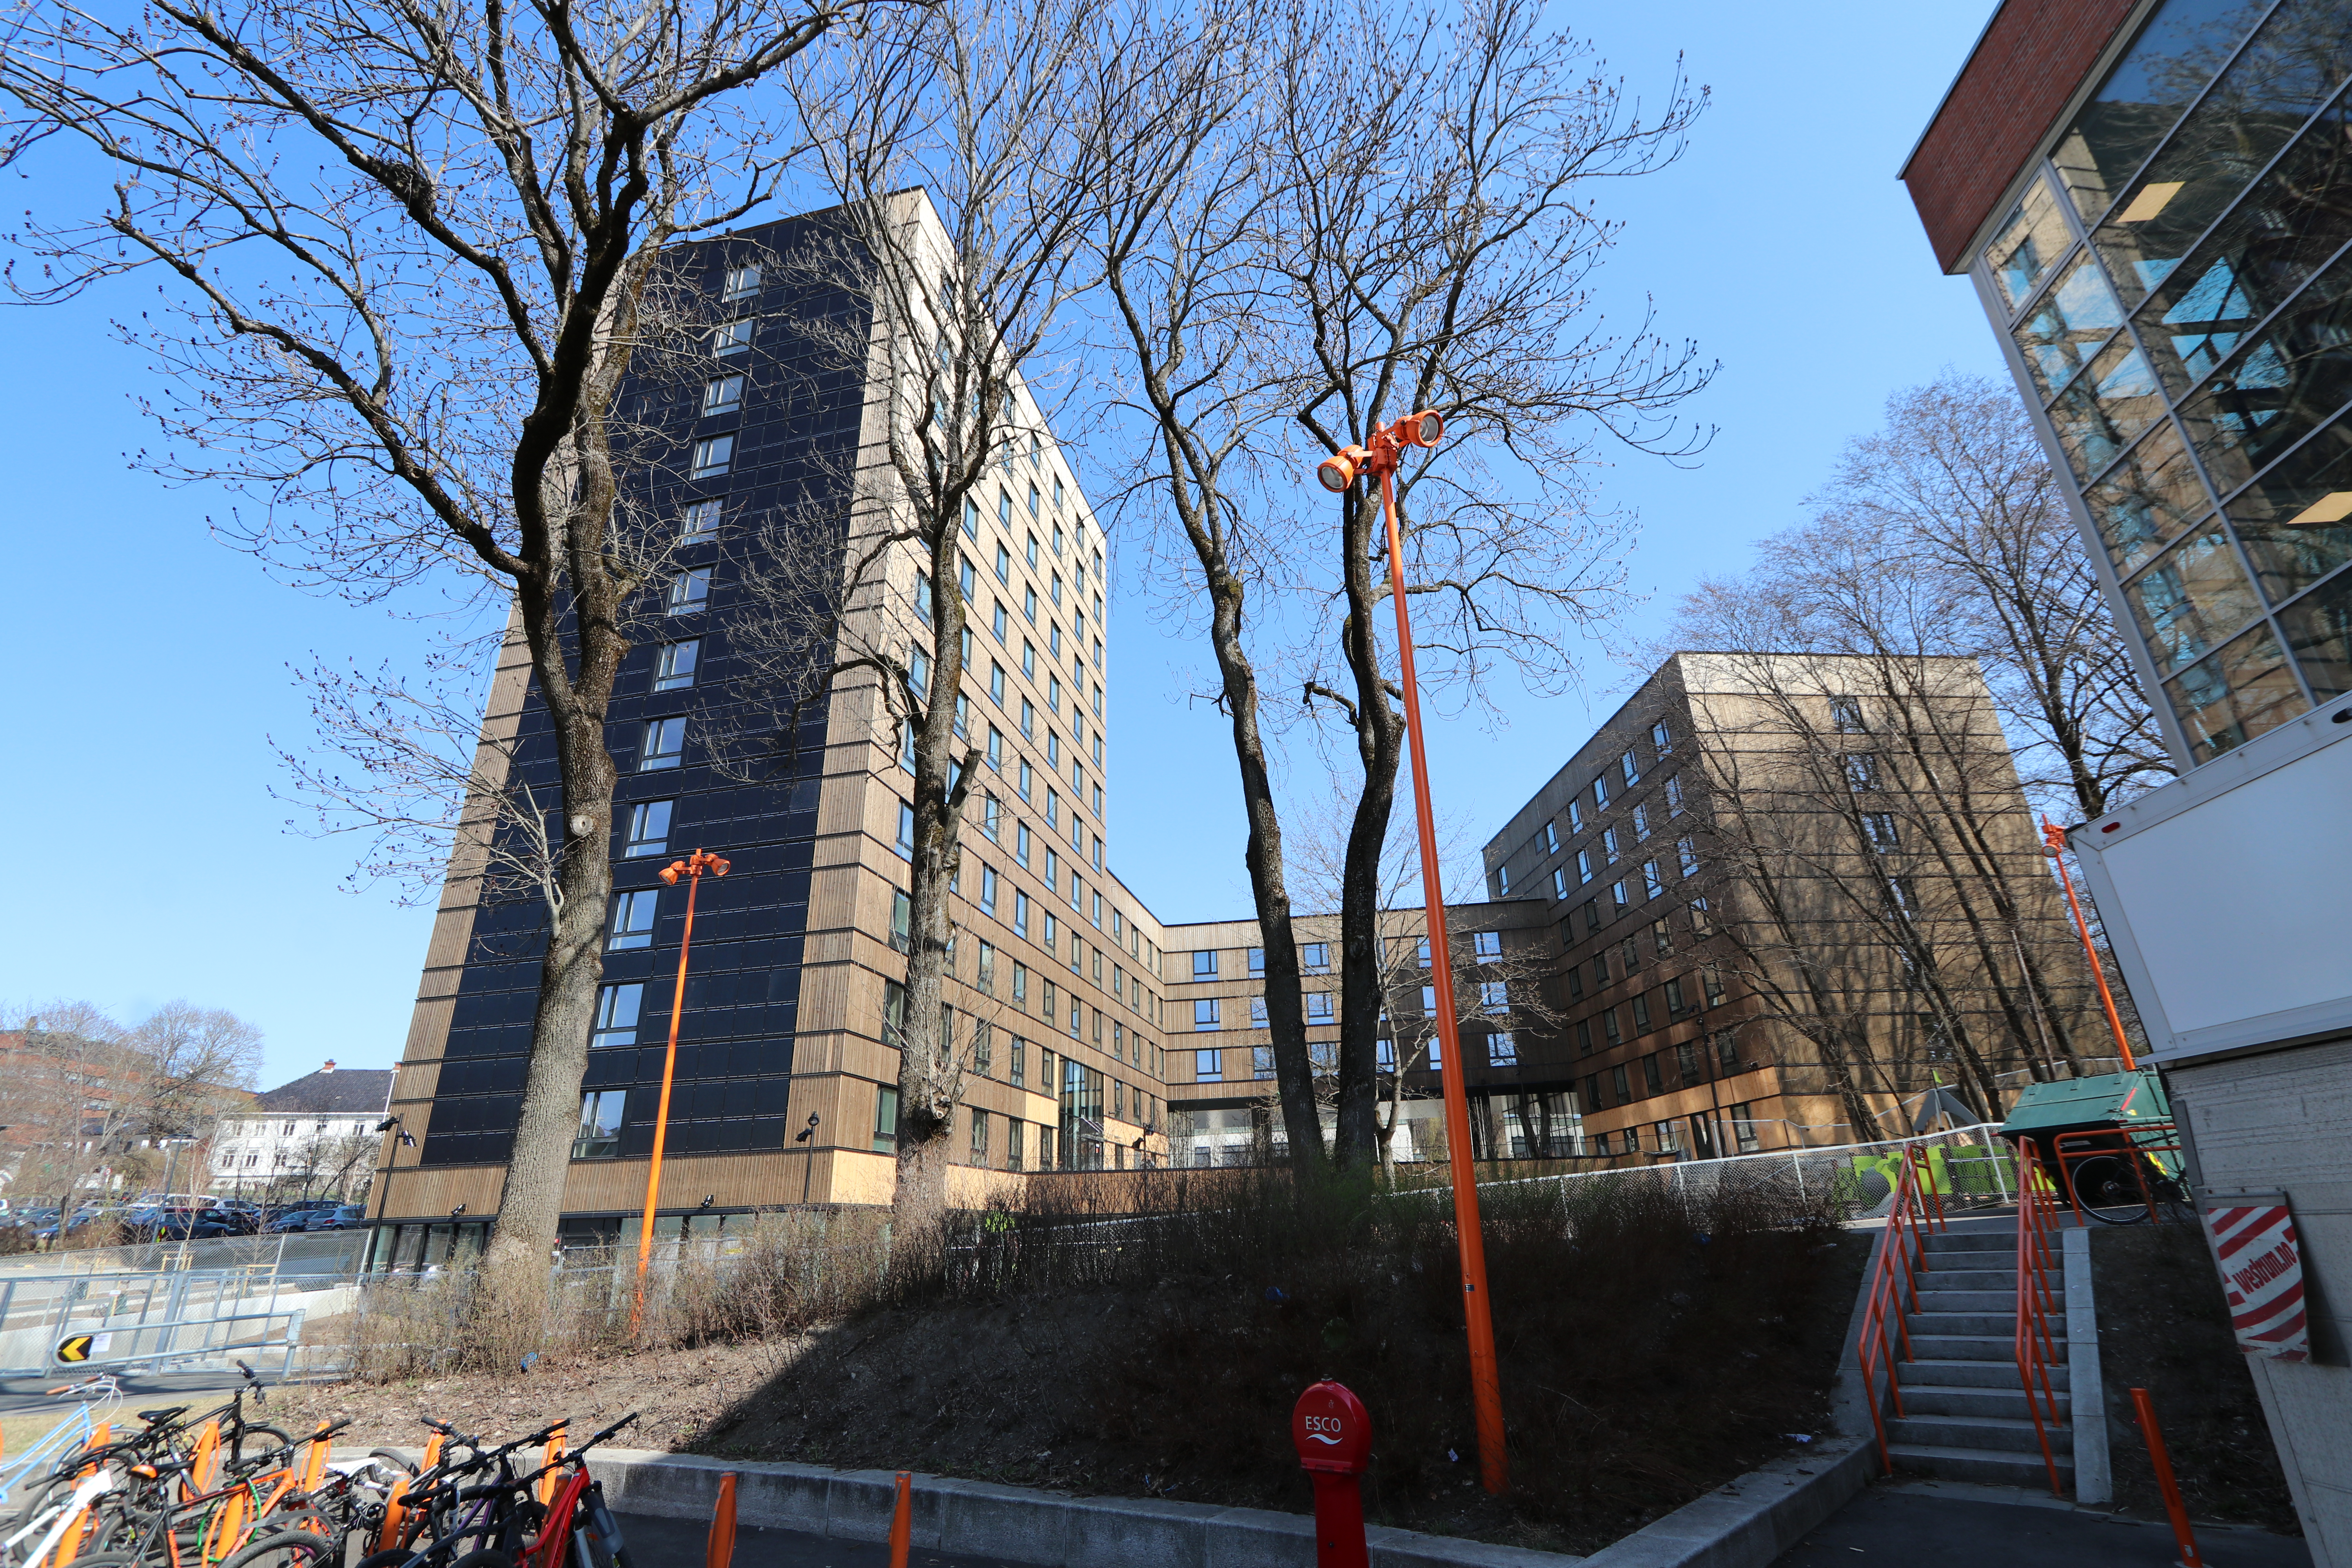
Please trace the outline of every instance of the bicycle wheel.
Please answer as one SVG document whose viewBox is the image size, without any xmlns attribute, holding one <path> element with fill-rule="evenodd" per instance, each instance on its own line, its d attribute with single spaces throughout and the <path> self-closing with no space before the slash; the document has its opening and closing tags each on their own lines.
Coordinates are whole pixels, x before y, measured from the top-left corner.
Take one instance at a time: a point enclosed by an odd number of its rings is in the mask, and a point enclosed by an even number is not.
<svg viewBox="0 0 2352 1568">
<path fill-rule="evenodd" d="M 368 1458 L 398 1469 L 413 1479 L 420 1473 L 415 1461 L 401 1454 L 389 1449 L 378 1448 L 371 1451 Z"/>
<path fill-rule="evenodd" d="M 224 1560 L 220 1568 L 331 1568 L 342 1556 L 338 1540 L 298 1529 L 273 1530 L 255 1536 L 247 1544 Z"/>
<path fill-rule="evenodd" d="M 278 1448 L 292 1448 L 293 1441 L 284 1431 L 272 1426 L 256 1423 L 246 1425 L 231 1445 L 230 1455 L 232 1463 L 240 1463 L 249 1457 L 257 1457 L 269 1453 Z"/>
<path fill-rule="evenodd" d="M 457 1559 L 448 1568 L 515 1568 L 514 1560 L 506 1552 L 496 1548 L 486 1548 L 478 1549 Z"/>
<path fill-rule="evenodd" d="M 2148 1218 L 2147 1202 L 2132 1172 L 2120 1156 L 2098 1153 L 2074 1165 L 2069 1174 L 2075 1200 L 2086 1214 L 2108 1225 L 2126 1225 L 2143 1222 Z"/>
</svg>

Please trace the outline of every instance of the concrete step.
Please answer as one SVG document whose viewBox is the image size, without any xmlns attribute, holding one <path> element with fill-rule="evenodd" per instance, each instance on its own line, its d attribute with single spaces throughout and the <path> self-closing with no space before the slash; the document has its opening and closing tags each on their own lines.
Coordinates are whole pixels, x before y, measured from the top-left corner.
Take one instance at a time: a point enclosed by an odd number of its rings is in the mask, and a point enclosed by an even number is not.
<svg viewBox="0 0 2352 1568">
<path fill-rule="evenodd" d="M 1945 1233 L 1923 1233 L 1921 1238 L 1925 1251 L 1937 1255 L 1957 1253 L 1972 1254 L 1997 1253 L 2014 1258 L 2017 1247 L 2016 1234 L 2012 1226 L 2003 1230 L 1953 1231 Z"/>
<path fill-rule="evenodd" d="M 1909 1330 L 1915 1342 L 1923 1334 L 1933 1336 L 2000 1336 L 2006 1340 L 2013 1337 L 2016 1326 L 2015 1314 L 2006 1311 L 1972 1311 L 1969 1312 L 1916 1311 L 1906 1315 Z"/>
<path fill-rule="evenodd" d="M 1909 1340 L 1912 1356 L 1919 1360 L 1990 1361 L 2014 1364 L 2015 1344 L 2012 1331 L 1993 1334 L 1925 1334 L 1914 1328 Z M 2063 1336 L 2054 1336 L 2060 1358 L 2063 1359 L 2065 1342 Z"/>
<path fill-rule="evenodd" d="M 1930 1447 L 1979 1449 L 2040 1455 L 2042 1441 L 2031 1419 L 1978 1415 L 1958 1415 L 1921 1412 L 1887 1421 L 1890 1441 Z M 2053 1454 L 2072 1451 L 2072 1430 L 2045 1424 L 2043 1434 L 2047 1436 Z"/>
<path fill-rule="evenodd" d="M 2013 1296 L 2016 1284 L 2015 1268 L 1994 1269 L 1971 1266 L 1967 1268 L 1938 1267 L 1915 1276 L 1920 1288 L 1946 1290 L 1998 1291 L 2006 1296 Z"/>
<path fill-rule="evenodd" d="M 1907 1378 L 1901 1382 L 1903 1415 L 1949 1415 L 2031 1421 L 2031 1405 L 2013 1376 L 2008 1386 L 1942 1385 L 1931 1383 L 1916 1383 Z M 2054 1392 L 2057 1417 L 2062 1422 L 2069 1418 L 2072 1402 L 2064 1392 Z M 2044 1421 L 2051 1419 L 2048 1410 L 2044 1410 Z"/>
<path fill-rule="evenodd" d="M 1931 1276 L 1933 1287 L 1923 1278 L 1915 1303 L 1915 1310 L 1921 1312 L 1961 1312 L 2013 1314 L 2017 1303 L 2014 1289 L 1972 1289 L 1954 1288 L 1944 1276 Z"/>
<path fill-rule="evenodd" d="M 1922 1355 L 1921 1359 L 1898 1363 L 1897 1371 L 1906 1393 L 1913 1388 L 1974 1389 L 1998 1389 L 2022 1393 L 2020 1376 L 2009 1349 L 2010 1341 L 2002 1341 L 2003 1353 L 1998 1358 L 1937 1358 Z M 2068 1388 L 2068 1370 L 2063 1363 L 2047 1370 L 2051 1389 L 2063 1397 Z"/>
<path fill-rule="evenodd" d="M 2038 1448 L 2031 1457 L 1972 1448 L 1889 1443 L 1889 1456 L 1898 1469 L 1943 1479 L 2048 1490 L 2048 1470 Z M 2062 1487 L 2072 1485 L 2071 1441 L 2063 1454 L 2053 1446 L 2053 1454 Z"/>
</svg>

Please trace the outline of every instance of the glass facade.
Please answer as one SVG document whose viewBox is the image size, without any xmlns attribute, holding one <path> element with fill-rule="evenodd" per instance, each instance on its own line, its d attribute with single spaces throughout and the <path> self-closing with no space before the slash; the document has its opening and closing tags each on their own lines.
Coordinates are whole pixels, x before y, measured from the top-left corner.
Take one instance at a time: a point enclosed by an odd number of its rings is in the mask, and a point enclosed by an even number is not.
<svg viewBox="0 0 2352 1568">
<path fill-rule="evenodd" d="M 803 718 L 794 777 L 748 784 L 715 770 L 704 737 L 728 731 L 730 539 L 740 542 L 756 518 L 809 507 L 854 466 L 864 368 L 837 364 L 805 324 L 859 310 L 847 292 L 750 283 L 725 240 L 705 247 L 704 281 L 715 296 L 732 279 L 730 311 L 757 310 L 756 330 L 743 334 L 720 397 L 701 384 L 633 387 L 626 396 L 683 453 L 724 437 L 733 458 L 721 473 L 681 463 L 654 468 L 636 501 L 679 522 L 678 578 L 646 590 L 667 610 L 666 641 L 649 638 L 628 656 L 607 721 L 620 775 L 614 812 L 614 904 L 574 1158 L 640 1157 L 650 1151 L 687 890 L 659 884 L 659 868 L 699 844 L 724 846 L 732 871 L 699 900 L 666 1146 L 674 1154 L 782 1149 L 827 715 L 821 708 Z M 530 1044 L 546 921 L 543 903 L 525 893 L 478 909 L 420 1153 L 425 1167 L 503 1162 L 509 1156 Z M 557 767 L 551 725 L 534 688 L 525 698 L 518 766 L 541 798 L 556 799 Z M 786 250 L 804 219 L 751 230 L 747 241 Z"/>
<path fill-rule="evenodd" d="M 1981 296 L 2010 344 L 2019 385 L 2043 415 L 2063 479 L 2077 496 L 2121 594 L 2122 619 L 2143 645 L 2190 764 L 2205 762 L 2352 686 L 2352 0 L 2162 0 L 2069 126 L 1973 260 Z"/>
</svg>

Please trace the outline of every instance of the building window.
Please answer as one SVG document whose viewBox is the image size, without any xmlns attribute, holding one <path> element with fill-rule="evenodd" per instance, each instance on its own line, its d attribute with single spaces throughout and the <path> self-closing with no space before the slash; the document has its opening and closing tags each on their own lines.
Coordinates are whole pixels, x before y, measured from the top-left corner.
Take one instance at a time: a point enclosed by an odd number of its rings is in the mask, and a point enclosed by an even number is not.
<svg viewBox="0 0 2352 1568">
<path fill-rule="evenodd" d="M 1689 909 L 1692 930 L 1696 936 L 1704 936 L 1711 933 L 1713 929 L 1711 911 L 1707 900 L 1701 898 L 1690 900 Z"/>
<path fill-rule="evenodd" d="M 625 1090 L 605 1090 L 583 1094 L 580 1123 L 571 1155 L 574 1159 L 604 1159 L 618 1157 Z"/>
<path fill-rule="evenodd" d="M 1310 1025 L 1328 1025 L 1335 1021 L 1332 994 L 1327 992 L 1307 994 L 1305 999 L 1307 1022 Z"/>
<path fill-rule="evenodd" d="M 738 412 L 740 408 L 745 377 L 739 374 L 709 380 L 706 385 L 701 413 L 706 417 Z"/>
<path fill-rule="evenodd" d="M 1253 1027 L 1267 1027 L 1268 1018 L 1266 998 L 1262 994 L 1250 997 L 1250 1023 Z"/>
<path fill-rule="evenodd" d="M 755 321 L 751 317 L 720 323 L 714 327 L 711 336 L 712 349 L 715 357 L 729 357 L 748 353 L 752 344 Z"/>
<path fill-rule="evenodd" d="M 1634 806 L 1632 816 L 1635 842 L 1645 841 L 1650 835 L 1646 803 Z"/>
<path fill-rule="evenodd" d="M 1829 700 L 1832 722 L 1837 730 L 1843 732 L 1863 732 L 1867 730 L 1864 721 L 1860 699 L 1849 696 L 1833 696 Z"/>
<path fill-rule="evenodd" d="M 1329 944 L 1323 942 L 1310 942 L 1303 945 L 1300 950 L 1301 964 L 1303 969 L 1310 973 L 1327 973 L 1330 967 Z"/>
<path fill-rule="evenodd" d="M 1670 978 L 1664 983 L 1664 991 L 1669 1016 L 1679 1016 L 1688 1009 L 1681 978 Z"/>
<path fill-rule="evenodd" d="M 1850 788 L 1856 793 L 1877 790 L 1883 787 L 1879 758 L 1874 753 L 1848 753 L 1843 759 L 1844 774 Z"/>
<path fill-rule="evenodd" d="M 1004 1169 L 1017 1173 L 1024 1168 L 1024 1143 L 1025 1124 L 1016 1119 L 1008 1117 L 1006 1122 Z"/>
<path fill-rule="evenodd" d="M 1872 848 L 1879 850 L 1890 850 L 1898 847 L 1899 839 L 1895 816 L 1891 813 L 1864 813 L 1861 819 L 1865 839 Z"/>
<path fill-rule="evenodd" d="M 1663 891 L 1663 878 L 1655 859 L 1643 863 L 1642 870 L 1646 898 L 1657 898 Z"/>
<path fill-rule="evenodd" d="M 1682 874 L 1685 878 L 1696 875 L 1700 868 L 1693 839 L 1687 837 L 1677 839 L 1676 849 L 1678 864 Z"/>
<path fill-rule="evenodd" d="M 1480 982 L 1481 1010 L 1490 1013 L 1507 1011 L 1509 1005 L 1507 982 L 1496 980 Z"/>
<path fill-rule="evenodd" d="M 663 645 L 657 654 L 652 689 L 657 692 L 686 689 L 694 684 L 698 660 L 700 639 L 691 639 Z"/>
<path fill-rule="evenodd" d="M 1593 879 L 1595 873 L 1591 858 L 1591 849 L 1579 850 L 1575 858 L 1580 885 L 1589 883 Z"/>
<path fill-rule="evenodd" d="M 1678 774 L 1666 780 L 1664 792 L 1669 816 L 1680 815 L 1685 808 L 1684 793 Z"/>
<path fill-rule="evenodd" d="M 1636 1036 L 1647 1033 L 1653 1024 L 1647 992 L 1635 994 L 1631 1000 L 1631 1010 Z"/>
<path fill-rule="evenodd" d="M 728 268 L 725 272 L 721 298 L 724 302 L 735 302 L 753 297 L 759 292 L 761 282 L 761 268 L 755 265 L 744 265 Z"/>
<path fill-rule="evenodd" d="M 1000 838 L 1002 815 L 1001 803 L 992 794 L 984 795 L 982 810 L 981 826 L 983 833 L 991 841 L 996 841 Z"/>
<path fill-rule="evenodd" d="M 890 1153 L 896 1152 L 898 1118 L 898 1090 L 894 1086 L 877 1086 L 877 1109 L 871 1147 L 873 1152 Z"/>
<path fill-rule="evenodd" d="M 1195 1050 L 1195 1077 L 1197 1081 L 1207 1082 L 1222 1081 L 1222 1051 L 1213 1049 Z"/>
<path fill-rule="evenodd" d="M 1568 894 L 1569 887 L 1565 868 L 1555 868 L 1552 872 L 1552 883 L 1555 900 L 1564 900 Z"/>
<path fill-rule="evenodd" d="M 1583 816 L 1580 800 L 1572 797 L 1568 804 L 1568 811 L 1570 826 L 1572 835 L 1581 833 L 1584 829 Z"/>
<path fill-rule="evenodd" d="M 1025 938 L 1030 934 L 1031 916 L 1031 901 L 1027 893 L 1016 890 L 1014 897 L 1014 929 Z"/>
<path fill-rule="evenodd" d="M 1661 758 L 1672 754 L 1672 737 L 1666 721 L 1661 721 L 1653 725 L 1650 731 L 1654 753 Z"/>
<path fill-rule="evenodd" d="M 1499 960 L 1502 955 L 1502 945 L 1499 931 L 1483 931 L 1474 934 L 1474 953 L 1475 958 L 1481 961 Z"/>
<path fill-rule="evenodd" d="M 1218 973 L 1218 955 L 1214 950 L 1197 950 L 1192 954 L 1192 976 L 1195 981 L 1214 980 Z"/>
<path fill-rule="evenodd" d="M 1614 1047 L 1622 1044 L 1623 1037 L 1616 1008 L 1612 1006 L 1603 1010 L 1600 1016 L 1602 1022 L 1605 1039 L 1608 1046 Z"/>
<path fill-rule="evenodd" d="M 1597 809 L 1606 810 L 1610 798 L 1607 774 L 1605 772 L 1596 776 L 1591 787 Z"/>
<path fill-rule="evenodd" d="M 595 1022 L 590 1043 L 592 1048 L 635 1045 L 645 986 L 640 983 L 606 984 L 600 988 Z"/>
<path fill-rule="evenodd" d="M 1639 784 L 1641 774 L 1633 752 L 1630 750 L 1621 755 L 1620 765 L 1625 786 L 1630 788 Z"/>
<path fill-rule="evenodd" d="M 1032 765 L 1025 760 L 1020 760 L 1016 766 L 1016 791 L 1024 801 L 1034 801 L 1034 781 Z"/>
<path fill-rule="evenodd" d="M 650 721 L 646 723 L 637 767 L 639 771 L 654 771 L 677 767 L 681 763 L 687 721 L 684 716 Z"/>
<path fill-rule="evenodd" d="M 1612 887 L 1613 910 L 1622 910 L 1630 906 L 1630 899 L 1626 881 L 1621 879 L 1613 883 Z"/>
<path fill-rule="evenodd" d="M 695 445 L 689 478 L 702 479 L 723 476 L 729 472 L 736 437 L 730 433 L 702 438 Z"/>
<path fill-rule="evenodd" d="M 1580 1020 L 1575 1024 L 1575 1034 L 1580 1055 L 1590 1055 L 1595 1049 L 1589 1020 Z"/>
<path fill-rule="evenodd" d="M 1610 1069 L 1611 1085 L 1618 1104 L 1630 1103 L 1633 1099 L 1627 1068 L 1622 1064 Z"/>
<path fill-rule="evenodd" d="M 675 803 L 670 801 L 638 803 L 630 808 L 623 851 L 624 858 L 656 856 L 665 851 Z"/>
<path fill-rule="evenodd" d="M 1654 1124 L 1655 1146 L 1661 1152 L 1672 1153 L 1680 1152 L 1681 1146 L 1680 1142 L 1679 1124 L 1673 1121 L 1664 1121 Z"/>
<path fill-rule="evenodd" d="M 1510 1031 L 1490 1033 L 1487 1037 L 1489 1065 L 1496 1067 L 1517 1067 L 1518 1063 L 1515 1035 Z"/>
<path fill-rule="evenodd" d="M 1617 831 L 1613 826 L 1603 830 L 1601 844 L 1605 860 L 1612 865 L 1620 858 L 1621 851 Z"/>
<path fill-rule="evenodd" d="M 992 725 L 990 730 L 986 753 L 987 763 L 993 770 L 1001 772 L 1002 768 L 1003 739 L 1001 731 Z"/>
<path fill-rule="evenodd" d="M 1024 736 L 1034 740 L 1035 714 L 1034 705 L 1026 697 L 1021 699 L 1019 726 Z"/>
<path fill-rule="evenodd" d="M 717 500 L 703 500 L 692 503 L 685 509 L 680 543 L 701 542 L 717 537 L 720 522 L 721 502 Z"/>
<path fill-rule="evenodd" d="M 650 947 L 655 924 L 657 893 L 653 890 L 621 892 L 614 897 L 607 944 L 608 950 L 616 951 Z"/>
<path fill-rule="evenodd" d="M 901 802 L 898 807 L 898 821 L 894 848 L 900 857 L 910 861 L 915 845 L 915 826 L 914 815 L 910 805 Z"/>
<path fill-rule="evenodd" d="M 1559 842 L 1556 824 L 1547 820 L 1543 829 L 1543 834 L 1547 854 L 1557 854 L 1559 848 Z"/>
<path fill-rule="evenodd" d="M 989 1117 L 987 1111 L 972 1106 L 969 1109 L 970 1121 L 970 1147 L 971 1163 L 984 1166 L 988 1163 L 989 1149 Z"/>
<path fill-rule="evenodd" d="M 1507 864 L 1497 868 L 1496 875 L 1499 893 L 1507 898 L 1510 889 L 1510 877 Z"/>
<path fill-rule="evenodd" d="M 981 898 L 981 907 L 984 912 L 992 916 L 996 913 L 998 905 L 998 876 L 993 868 L 983 866 L 982 869 Z"/>
<path fill-rule="evenodd" d="M 1661 956 L 1669 955 L 1673 950 L 1671 928 L 1667 920 L 1662 919 L 1653 922 L 1651 929 L 1655 954 Z"/>
<path fill-rule="evenodd" d="M 1654 1096 L 1664 1092 L 1659 1053 L 1653 1053 L 1642 1058 L 1641 1064 L 1647 1093 Z"/>
<path fill-rule="evenodd" d="M 1196 1031 L 1213 1031 L 1220 1027 L 1220 1000 L 1216 998 L 1199 998 L 1193 1002 L 1193 1026 Z"/>
<path fill-rule="evenodd" d="M 667 591 L 666 614 L 673 616 L 688 614 L 702 610 L 707 605 L 711 574 L 709 568 L 698 568 L 678 574 L 671 581 Z"/>
<path fill-rule="evenodd" d="M 911 952 L 910 902 L 908 893 L 893 889 L 889 942 L 893 949 L 901 953 Z"/>
<path fill-rule="evenodd" d="M 1753 1102 L 1743 1102 L 1731 1107 L 1731 1119 L 1736 1145 L 1741 1153 L 1751 1153 L 1759 1151 L 1760 1143 Z"/>
</svg>

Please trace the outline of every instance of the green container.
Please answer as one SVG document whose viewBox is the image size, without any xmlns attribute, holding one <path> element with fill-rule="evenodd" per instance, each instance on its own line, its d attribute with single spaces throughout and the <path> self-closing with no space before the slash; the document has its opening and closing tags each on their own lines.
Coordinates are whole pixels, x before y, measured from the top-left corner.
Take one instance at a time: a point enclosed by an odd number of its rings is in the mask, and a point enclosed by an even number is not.
<svg viewBox="0 0 2352 1568">
<path fill-rule="evenodd" d="M 2032 1136 L 2046 1154 L 2054 1136 L 2067 1131 L 2126 1128 L 2137 1122 L 2168 1122 L 2172 1116 L 2162 1085 L 2154 1070 L 2140 1070 L 2031 1084 L 2020 1093 L 2000 1133 L 2006 1139 Z"/>
</svg>

